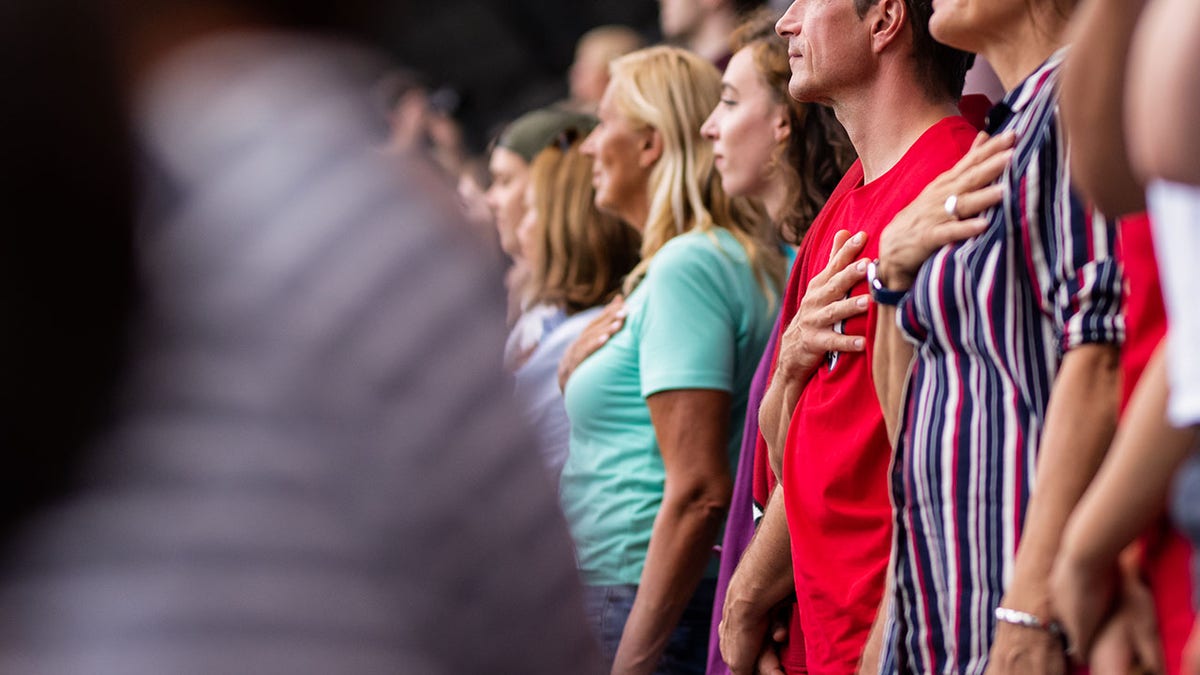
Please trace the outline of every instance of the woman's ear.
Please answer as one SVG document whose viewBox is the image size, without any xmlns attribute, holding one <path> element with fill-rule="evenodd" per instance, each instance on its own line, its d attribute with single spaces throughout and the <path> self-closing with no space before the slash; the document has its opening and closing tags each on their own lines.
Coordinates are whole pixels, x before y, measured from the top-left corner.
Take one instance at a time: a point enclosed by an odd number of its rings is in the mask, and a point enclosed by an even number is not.
<svg viewBox="0 0 1200 675">
<path fill-rule="evenodd" d="M 867 18 L 869 22 L 872 48 L 875 53 L 882 53 L 908 26 L 908 11 L 904 0 L 880 0 L 869 8 Z"/>
<path fill-rule="evenodd" d="M 663 154 L 663 140 L 661 134 L 657 129 L 650 128 L 645 131 L 642 139 L 638 157 L 639 165 L 643 168 L 647 168 L 653 166 Z"/>
<path fill-rule="evenodd" d="M 790 136 L 792 130 L 787 106 L 783 104 L 778 104 L 773 119 L 772 131 L 774 140 L 778 143 L 785 142 Z"/>
</svg>

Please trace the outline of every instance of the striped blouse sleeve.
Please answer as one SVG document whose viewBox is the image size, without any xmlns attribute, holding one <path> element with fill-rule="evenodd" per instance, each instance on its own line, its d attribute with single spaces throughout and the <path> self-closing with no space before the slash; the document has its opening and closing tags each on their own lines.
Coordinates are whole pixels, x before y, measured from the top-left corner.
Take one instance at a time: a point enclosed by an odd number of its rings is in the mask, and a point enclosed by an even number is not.
<svg viewBox="0 0 1200 675">
<path fill-rule="evenodd" d="M 1049 283 L 1048 294 L 1060 349 L 1064 352 L 1083 344 L 1096 343 L 1120 344 L 1124 338 L 1124 323 L 1122 311 L 1122 276 L 1115 252 L 1116 230 L 1103 215 L 1084 202 L 1071 185 L 1067 147 L 1060 121 L 1055 114 L 1055 120 L 1048 128 L 1048 135 L 1037 160 L 1041 170 L 1033 174 L 1032 180 L 1038 180 L 1047 198 L 1042 203 L 1039 239 L 1044 245 L 1043 256 Z"/>
</svg>

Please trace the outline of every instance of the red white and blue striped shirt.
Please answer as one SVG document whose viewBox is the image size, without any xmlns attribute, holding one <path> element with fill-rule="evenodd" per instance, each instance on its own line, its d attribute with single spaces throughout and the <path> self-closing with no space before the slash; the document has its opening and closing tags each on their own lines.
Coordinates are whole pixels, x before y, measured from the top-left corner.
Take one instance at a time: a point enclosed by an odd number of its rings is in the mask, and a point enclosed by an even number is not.
<svg viewBox="0 0 1200 675">
<path fill-rule="evenodd" d="M 1122 340 L 1121 275 L 1113 253 L 1115 231 L 1071 191 L 1066 140 L 1057 115 L 1057 78 L 1064 51 L 1060 49 L 993 109 L 989 132 L 1015 130 L 1018 138 L 1012 162 L 999 180 L 1006 186 L 1002 203 L 986 212 L 991 224 L 982 235 L 941 248 L 924 264 L 898 312 L 899 327 L 916 348 L 903 403 L 901 428 L 890 478 L 895 520 L 893 544 L 894 587 L 881 671 L 889 673 L 983 673 L 994 630 L 993 613 L 1009 582 L 1031 491 L 1035 484 L 1036 461 L 1053 383 L 1066 351 L 1085 343 L 1117 343 Z"/>
</svg>

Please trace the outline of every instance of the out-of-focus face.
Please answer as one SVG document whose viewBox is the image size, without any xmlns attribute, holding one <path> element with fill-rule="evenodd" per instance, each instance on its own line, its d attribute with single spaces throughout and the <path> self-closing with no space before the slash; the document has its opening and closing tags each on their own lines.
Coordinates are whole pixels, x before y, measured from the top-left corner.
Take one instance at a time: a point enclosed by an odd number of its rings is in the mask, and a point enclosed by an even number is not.
<svg viewBox="0 0 1200 675">
<path fill-rule="evenodd" d="M 933 13 L 930 20 L 930 31 L 934 38 L 947 45 L 968 51 L 979 52 L 996 40 L 1015 33 L 1022 22 L 1031 17 L 1026 0 L 933 0 Z"/>
<path fill-rule="evenodd" d="M 839 94 L 847 88 L 862 82 L 871 63 L 871 46 L 868 31 L 864 29 L 864 19 L 858 17 L 852 0 L 795 0 L 776 24 L 776 32 L 788 41 L 789 63 L 792 75 L 789 84 L 789 93 L 797 100 L 835 104 Z"/>
<path fill-rule="evenodd" d="M 596 206 L 603 211 L 624 219 L 639 230 L 646 224 L 630 216 L 647 197 L 649 175 L 653 164 L 646 165 L 643 151 L 649 135 L 654 131 L 637 125 L 615 109 L 612 102 L 613 86 L 609 85 L 601 99 L 597 115 L 599 123 L 581 145 L 581 152 L 592 159 L 593 181 Z"/>
<path fill-rule="evenodd" d="M 517 228 L 516 234 L 522 258 L 527 261 L 531 261 L 535 253 L 537 243 L 534 237 L 538 215 L 534 185 L 530 181 L 524 192 L 523 200 L 524 214 Z"/>
<path fill-rule="evenodd" d="M 486 198 L 486 190 L 481 187 L 474 176 L 465 171 L 460 177 L 456 189 L 468 220 L 472 223 L 484 227 L 490 228 L 492 224 L 492 218 L 491 209 Z"/>
<path fill-rule="evenodd" d="M 608 65 L 601 50 L 585 43 L 580 45 L 569 71 L 569 82 L 571 97 L 578 101 L 589 103 L 595 103 L 599 101 L 609 80 Z"/>
<path fill-rule="evenodd" d="M 529 166 L 521 156 L 506 148 L 498 147 L 493 150 L 488 166 L 492 177 L 492 184 L 486 194 L 487 203 L 492 212 L 503 251 L 515 260 L 521 259 L 520 248 L 517 238 L 517 229 L 524 215 L 524 199 L 529 177 Z"/>
<path fill-rule="evenodd" d="M 660 12 L 660 28 L 664 38 L 668 40 L 677 41 L 684 40 L 697 31 L 704 17 L 704 10 L 700 0 L 659 0 Z"/>
<path fill-rule="evenodd" d="M 741 49 L 730 59 L 722 81 L 721 99 L 701 128 L 702 134 L 713 142 L 715 165 L 721 176 L 723 188 L 731 196 L 749 196 L 762 197 L 770 180 L 779 173 L 773 169 L 773 154 L 789 132 L 787 109 L 770 90 L 755 66 L 753 49 Z"/>
</svg>

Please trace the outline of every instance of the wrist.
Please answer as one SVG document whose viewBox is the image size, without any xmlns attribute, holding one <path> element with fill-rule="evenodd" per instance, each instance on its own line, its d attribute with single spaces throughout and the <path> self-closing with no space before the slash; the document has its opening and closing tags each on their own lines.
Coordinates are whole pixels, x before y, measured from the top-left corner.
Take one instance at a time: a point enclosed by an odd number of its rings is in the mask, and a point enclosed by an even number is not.
<svg viewBox="0 0 1200 675">
<path fill-rule="evenodd" d="M 906 270 L 903 270 L 884 258 L 879 258 L 876 263 L 876 277 L 883 286 L 890 290 L 901 292 L 909 290 L 913 284 L 916 275 Z"/>
<path fill-rule="evenodd" d="M 1043 585 L 1038 585 L 1021 583 L 1015 575 L 1009 589 L 1001 599 L 1000 606 L 1006 608 L 1020 612 L 1030 614 L 1044 621 L 1048 622 L 1052 618 L 1053 609 L 1048 588 Z"/>
<path fill-rule="evenodd" d="M 740 568 L 734 574 L 727 589 L 724 610 L 729 617 L 737 621 L 754 621 L 765 617 L 777 603 L 771 601 L 767 598 L 766 589 L 762 587 L 752 575 L 739 574 Z"/>
<path fill-rule="evenodd" d="M 1043 634 L 1046 638 L 1061 641 L 1065 639 L 1065 634 L 1060 624 L 1045 615 L 1040 615 L 1011 608 L 1002 604 L 995 609 L 994 614 L 998 626 L 1003 625 L 1015 627 L 1019 630 L 1028 630 Z"/>
<path fill-rule="evenodd" d="M 871 296 L 878 305 L 890 307 L 894 307 L 900 304 L 906 296 L 911 283 L 902 287 L 896 287 L 887 281 L 885 274 L 881 271 L 884 267 L 884 263 L 877 259 L 868 264 L 867 271 L 867 281 Z"/>
</svg>

